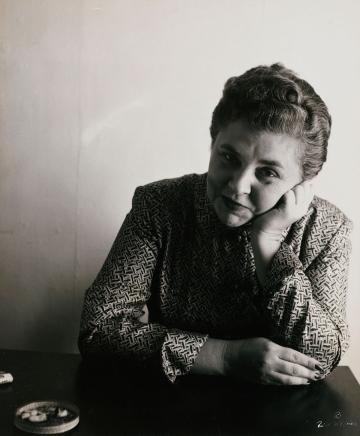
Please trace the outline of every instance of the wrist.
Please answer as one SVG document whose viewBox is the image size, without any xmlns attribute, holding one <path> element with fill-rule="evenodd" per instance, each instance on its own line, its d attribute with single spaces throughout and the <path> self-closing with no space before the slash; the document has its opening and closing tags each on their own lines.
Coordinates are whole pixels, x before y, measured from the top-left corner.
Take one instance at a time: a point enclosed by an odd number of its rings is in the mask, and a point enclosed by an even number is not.
<svg viewBox="0 0 360 436">
<path fill-rule="evenodd" d="M 225 344 L 223 358 L 223 370 L 225 376 L 229 376 L 233 375 L 238 372 L 241 364 L 241 359 L 240 355 L 244 340 L 242 339 L 237 339 L 235 340 L 229 340 L 225 341 Z"/>
<path fill-rule="evenodd" d="M 268 241 L 281 242 L 282 242 L 283 236 L 285 229 L 271 230 L 266 230 L 254 227 L 252 230 L 251 235 L 252 239 L 259 239 Z"/>
<path fill-rule="evenodd" d="M 224 341 L 223 358 L 223 362 L 222 366 L 224 375 L 227 376 L 231 374 L 232 360 L 233 351 L 232 350 L 232 341 L 228 340 Z"/>
<path fill-rule="evenodd" d="M 196 374 L 221 375 L 225 375 L 225 357 L 227 345 L 228 341 L 220 339 L 208 338 L 206 342 L 202 347 L 200 351 L 195 360 L 194 364 L 191 369 L 191 373 Z"/>
</svg>

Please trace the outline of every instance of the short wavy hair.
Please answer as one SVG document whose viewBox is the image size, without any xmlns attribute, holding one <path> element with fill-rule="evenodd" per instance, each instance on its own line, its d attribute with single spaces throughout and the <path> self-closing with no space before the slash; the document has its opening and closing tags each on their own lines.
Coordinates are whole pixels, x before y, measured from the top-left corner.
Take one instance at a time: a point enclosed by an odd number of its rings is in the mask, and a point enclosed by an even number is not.
<svg viewBox="0 0 360 436">
<path fill-rule="evenodd" d="M 301 152 L 302 175 L 304 179 L 311 179 L 319 173 L 327 156 L 327 147 L 331 129 L 331 117 L 326 105 L 310 84 L 279 62 L 270 66 L 260 66 L 250 69 L 240 76 L 228 79 L 225 84 L 222 97 L 213 112 L 210 130 L 213 144 L 220 130 L 232 122 L 241 119 L 246 120 L 252 129 L 268 131 L 274 133 L 284 133 L 299 139 L 303 145 Z"/>
</svg>

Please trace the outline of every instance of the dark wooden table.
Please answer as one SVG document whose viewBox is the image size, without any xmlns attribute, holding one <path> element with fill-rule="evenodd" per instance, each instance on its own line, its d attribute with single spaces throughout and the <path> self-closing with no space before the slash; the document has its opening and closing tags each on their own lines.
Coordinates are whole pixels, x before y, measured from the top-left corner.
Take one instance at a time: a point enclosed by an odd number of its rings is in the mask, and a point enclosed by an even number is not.
<svg viewBox="0 0 360 436">
<path fill-rule="evenodd" d="M 285 435 L 360 435 L 360 387 L 348 367 L 339 367 L 326 380 L 304 387 L 277 387 L 240 384 L 224 378 L 193 376 L 185 376 L 173 385 L 154 372 L 125 367 L 119 362 L 102 359 L 101 363 L 82 363 L 80 356 L 73 354 L 59 354 L 0 350 L 0 369 L 11 371 L 15 381 L 10 385 L 0 386 L 0 436 L 26 434 L 12 426 L 15 408 L 26 402 L 47 399 L 67 400 L 76 404 L 80 410 L 80 426 L 66 434 L 82 436 L 137 435 Z"/>
</svg>

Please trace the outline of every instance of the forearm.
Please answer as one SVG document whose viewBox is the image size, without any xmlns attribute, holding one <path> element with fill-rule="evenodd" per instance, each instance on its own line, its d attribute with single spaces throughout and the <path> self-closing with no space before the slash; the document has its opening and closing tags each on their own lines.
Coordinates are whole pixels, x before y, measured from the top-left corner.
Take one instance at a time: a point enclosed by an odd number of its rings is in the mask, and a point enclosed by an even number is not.
<svg viewBox="0 0 360 436">
<path fill-rule="evenodd" d="M 146 360 L 151 359 L 159 350 L 166 335 L 166 331 L 165 327 L 154 323 L 148 324 L 144 324 L 135 319 L 130 319 L 117 317 L 113 318 L 104 319 L 93 328 L 82 328 L 80 332 L 79 341 L 79 347 L 83 356 L 94 354 L 102 353 L 118 355 L 125 359 Z"/>
<path fill-rule="evenodd" d="M 319 359 L 324 367 L 330 370 L 337 364 L 341 354 L 348 348 L 348 332 L 344 314 L 344 308 L 346 292 L 346 269 L 339 260 L 325 251 L 322 252 L 323 259 L 311 263 L 311 267 L 305 270 L 303 264 L 289 245 L 283 243 L 275 255 L 267 272 L 267 280 L 263 289 L 261 301 L 265 316 L 268 320 L 274 340 Z M 333 301 L 337 301 L 339 303 L 334 306 Z M 339 249 L 336 253 L 340 255 L 341 251 Z"/>
<path fill-rule="evenodd" d="M 281 243 L 281 235 L 271 234 L 254 229 L 251 236 L 257 278 L 262 290 L 262 305 L 271 330 L 271 337 L 276 341 L 318 359 L 324 368 L 329 372 L 335 367 L 343 353 L 348 347 L 349 334 L 343 314 L 343 306 L 346 294 L 347 256 L 344 255 L 344 261 L 337 260 L 342 256 L 342 245 L 335 240 L 321 255 L 309 270 L 305 270 L 301 261 L 289 245 Z M 328 304 L 327 299 L 337 300 L 340 304 L 336 306 Z M 336 256 L 332 256 L 333 245 Z"/>
<path fill-rule="evenodd" d="M 189 372 L 201 348 L 206 341 L 207 335 L 190 332 L 168 327 L 158 323 L 143 323 L 136 319 L 122 316 L 104 320 L 93 329 L 83 327 L 79 339 L 79 347 L 83 356 L 102 353 L 119 356 L 123 359 L 152 366 L 152 367 L 161 366 L 165 375 L 173 383 L 177 376 L 184 375 Z"/>
<path fill-rule="evenodd" d="M 195 374 L 214 375 L 225 375 L 225 354 L 227 343 L 227 341 L 219 339 L 209 338 L 201 348 L 189 373 Z"/>
<path fill-rule="evenodd" d="M 337 364 L 341 356 L 348 347 L 348 331 L 347 326 L 343 318 L 331 313 L 316 300 L 313 296 L 311 285 L 303 274 L 297 272 L 283 282 L 281 287 L 275 293 L 264 291 L 268 294 L 264 298 L 264 310 L 274 332 L 274 340 L 317 359 L 327 371 L 331 371 Z"/>
<path fill-rule="evenodd" d="M 281 244 L 281 235 L 275 233 L 271 233 L 262 231 L 258 231 L 254 230 L 251 234 L 251 243 L 253 249 L 256 273 L 259 283 L 263 288 L 266 284 L 266 278 L 268 270 L 273 259 L 276 253 L 279 249 Z"/>
</svg>

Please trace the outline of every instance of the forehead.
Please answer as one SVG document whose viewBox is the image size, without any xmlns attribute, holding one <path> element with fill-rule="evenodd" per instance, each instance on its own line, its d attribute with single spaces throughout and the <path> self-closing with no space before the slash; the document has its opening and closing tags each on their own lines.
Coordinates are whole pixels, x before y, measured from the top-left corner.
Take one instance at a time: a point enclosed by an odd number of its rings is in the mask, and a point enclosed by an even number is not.
<svg viewBox="0 0 360 436">
<path fill-rule="evenodd" d="M 286 134 L 269 132 L 268 131 L 251 129 L 245 121 L 239 120 L 229 124 L 224 129 L 220 131 L 214 144 L 218 147 L 226 147 L 230 148 L 235 152 L 250 159 L 257 160 L 274 160 L 278 161 L 286 168 L 293 170 L 294 167 L 299 168 L 301 151 L 301 143 L 299 139 L 290 136 Z"/>
</svg>

